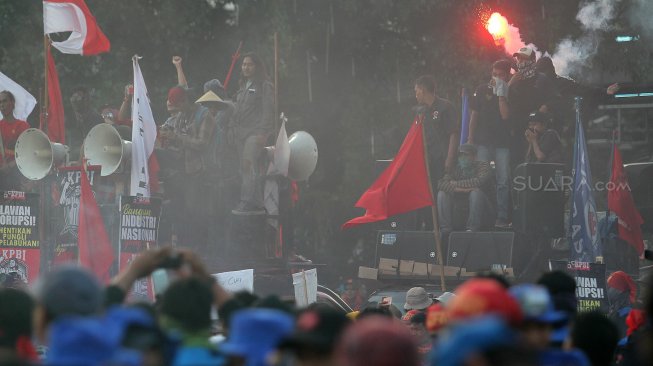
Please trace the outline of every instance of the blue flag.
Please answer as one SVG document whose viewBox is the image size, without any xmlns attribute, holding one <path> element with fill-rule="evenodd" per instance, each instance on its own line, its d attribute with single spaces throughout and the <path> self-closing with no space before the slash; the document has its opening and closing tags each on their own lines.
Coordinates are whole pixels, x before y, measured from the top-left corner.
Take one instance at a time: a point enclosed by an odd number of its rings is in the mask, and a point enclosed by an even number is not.
<svg viewBox="0 0 653 366">
<path fill-rule="evenodd" d="M 467 142 L 467 139 L 469 131 L 469 124 L 471 113 L 469 107 L 469 97 L 465 89 L 463 89 L 462 94 L 462 117 L 461 126 L 460 143 L 461 145 Z"/>
<path fill-rule="evenodd" d="M 580 98 L 577 98 L 576 115 L 576 138 L 574 148 L 574 158 L 572 174 L 573 178 L 572 206 L 571 211 L 571 248 L 570 259 L 573 261 L 594 263 L 597 256 L 602 256 L 601 238 L 599 234 L 596 207 L 592 194 L 592 180 L 590 168 L 583 129 L 580 116 Z"/>
</svg>

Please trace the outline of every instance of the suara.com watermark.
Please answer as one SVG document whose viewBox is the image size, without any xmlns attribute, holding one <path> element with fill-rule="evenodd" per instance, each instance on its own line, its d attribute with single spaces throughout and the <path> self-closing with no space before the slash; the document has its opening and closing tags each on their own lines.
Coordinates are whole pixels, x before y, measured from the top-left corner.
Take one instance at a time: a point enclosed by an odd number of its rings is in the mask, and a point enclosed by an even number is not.
<svg viewBox="0 0 653 366">
<path fill-rule="evenodd" d="M 523 191 L 527 190 L 536 191 L 565 191 L 574 189 L 574 180 L 572 176 L 561 175 L 559 176 L 550 177 L 534 176 L 520 176 L 514 177 L 512 181 L 513 189 L 517 191 Z M 630 185 L 626 182 L 621 182 L 617 183 L 610 181 L 596 181 L 590 185 L 585 179 L 581 179 L 580 186 L 589 186 L 591 191 L 599 192 L 621 190 L 630 191 Z"/>
</svg>

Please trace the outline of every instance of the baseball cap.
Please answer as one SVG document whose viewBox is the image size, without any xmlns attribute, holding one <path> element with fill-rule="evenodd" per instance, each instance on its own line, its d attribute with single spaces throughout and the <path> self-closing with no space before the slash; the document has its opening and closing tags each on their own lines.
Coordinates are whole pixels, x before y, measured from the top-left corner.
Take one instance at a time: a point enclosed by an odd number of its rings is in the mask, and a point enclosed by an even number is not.
<svg viewBox="0 0 653 366">
<path fill-rule="evenodd" d="M 292 316 L 280 310 L 255 308 L 253 309 L 246 309 L 235 313 L 231 322 L 230 334 L 228 340 L 221 344 L 220 349 L 223 353 L 228 355 L 239 356 L 246 359 L 246 366 L 254 366 L 265 365 L 265 359 L 269 353 L 276 349 L 283 339 L 292 333 L 294 322 Z"/>
<path fill-rule="evenodd" d="M 444 292 L 439 296 L 435 298 L 435 299 L 439 302 L 444 306 L 446 306 L 456 295 L 450 292 Z"/>
<path fill-rule="evenodd" d="M 406 297 L 406 301 L 404 305 L 404 310 L 411 310 L 415 309 L 418 310 L 425 309 L 432 304 L 432 300 L 430 299 L 426 290 L 422 287 L 413 287 L 407 291 Z"/>
<path fill-rule="evenodd" d="M 528 57 L 534 57 L 534 50 L 528 47 L 523 47 L 513 54 L 513 57 L 517 57 L 518 55 L 522 55 Z"/>
<path fill-rule="evenodd" d="M 369 365 L 390 366 L 418 366 L 420 362 L 420 357 L 417 350 L 417 344 L 406 326 L 389 318 L 378 316 L 370 316 L 355 323 L 345 331 L 337 347 L 337 364 L 343 366 L 365 366 Z"/>
<path fill-rule="evenodd" d="M 95 276 L 87 270 L 81 267 L 73 265 L 63 265 L 56 268 L 47 275 L 42 277 L 35 287 L 35 294 L 38 301 L 48 312 L 55 319 L 60 316 L 69 315 L 76 315 L 85 316 L 94 314 L 100 311 L 104 301 L 103 290 L 99 282 Z"/>
<path fill-rule="evenodd" d="M 531 113 L 530 112 L 528 119 L 529 122 L 535 122 L 548 123 L 551 121 L 551 117 L 549 113 L 545 112 L 535 111 Z"/>
<path fill-rule="evenodd" d="M 517 300 L 524 316 L 524 320 L 533 322 L 549 324 L 560 323 L 566 321 L 567 317 L 564 312 L 555 310 L 554 305 L 548 290 L 544 286 L 531 284 L 523 284 L 512 287 L 509 291 L 512 296 Z"/>
<path fill-rule="evenodd" d="M 295 329 L 292 334 L 283 341 L 281 347 L 285 348 L 294 349 L 310 348 L 324 353 L 328 353 L 332 351 L 337 341 L 345 329 L 351 322 L 349 318 L 344 313 L 328 308 L 319 307 L 305 310 L 299 314 L 296 323 Z"/>
<path fill-rule="evenodd" d="M 467 319 L 481 316 L 494 314 L 502 317 L 511 325 L 517 325 L 522 321 L 523 317 L 522 312 L 518 303 L 500 283 L 495 280 L 486 278 L 473 278 L 460 285 L 456 291 L 456 295 L 447 306 L 448 313 L 451 321 L 461 321 Z"/>
</svg>

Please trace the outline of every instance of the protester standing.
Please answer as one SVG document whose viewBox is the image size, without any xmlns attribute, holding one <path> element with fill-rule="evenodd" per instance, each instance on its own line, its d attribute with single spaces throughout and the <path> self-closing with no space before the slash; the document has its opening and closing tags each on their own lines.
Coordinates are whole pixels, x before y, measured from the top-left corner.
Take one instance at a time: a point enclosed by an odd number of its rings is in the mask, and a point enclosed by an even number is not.
<svg viewBox="0 0 653 366">
<path fill-rule="evenodd" d="M 3 118 L 0 123 L 0 190 L 21 190 L 21 176 L 16 165 L 15 158 L 15 148 L 16 142 L 21 133 L 30 127 L 26 121 L 19 120 L 14 117 L 15 101 L 14 95 L 10 92 L 5 90 L 0 92 L 0 108 Z"/>
</svg>

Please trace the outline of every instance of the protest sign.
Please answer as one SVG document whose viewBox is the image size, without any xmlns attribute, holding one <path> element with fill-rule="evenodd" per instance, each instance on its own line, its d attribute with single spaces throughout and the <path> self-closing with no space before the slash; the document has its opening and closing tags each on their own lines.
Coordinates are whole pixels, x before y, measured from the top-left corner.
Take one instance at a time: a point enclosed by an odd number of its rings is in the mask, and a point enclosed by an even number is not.
<svg viewBox="0 0 653 366">
<path fill-rule="evenodd" d="M 317 301 L 317 287 L 318 283 L 317 278 L 317 273 L 316 269 L 312 269 L 292 274 L 296 305 L 299 307 L 305 307 Z"/>
<path fill-rule="evenodd" d="M 254 288 L 254 270 L 252 269 L 243 270 L 226 272 L 212 274 L 216 279 L 221 287 L 230 292 L 247 291 L 253 294 Z"/>
<path fill-rule="evenodd" d="M 571 261 L 549 261 L 550 269 L 564 271 L 573 277 L 576 282 L 576 296 L 578 300 L 578 312 L 599 311 L 607 314 L 609 307 L 609 303 L 606 288 L 606 269 L 605 264 L 583 262 Z"/>
<path fill-rule="evenodd" d="M 157 198 L 138 197 L 130 196 L 120 196 L 119 255 L 119 266 L 120 270 L 127 267 L 140 253 L 148 249 L 156 248 L 159 224 L 161 213 L 161 200 Z M 139 299 L 147 298 L 154 301 L 154 292 L 152 278 L 148 277 L 136 281 L 129 295 L 130 298 Z"/>
<path fill-rule="evenodd" d="M 40 238 L 39 234 L 40 224 L 39 196 L 35 194 L 16 191 L 1 192 L 0 201 L 0 285 L 7 284 L 7 280 L 13 282 L 18 281 L 24 284 L 31 284 L 38 278 L 40 266 Z"/>
</svg>

